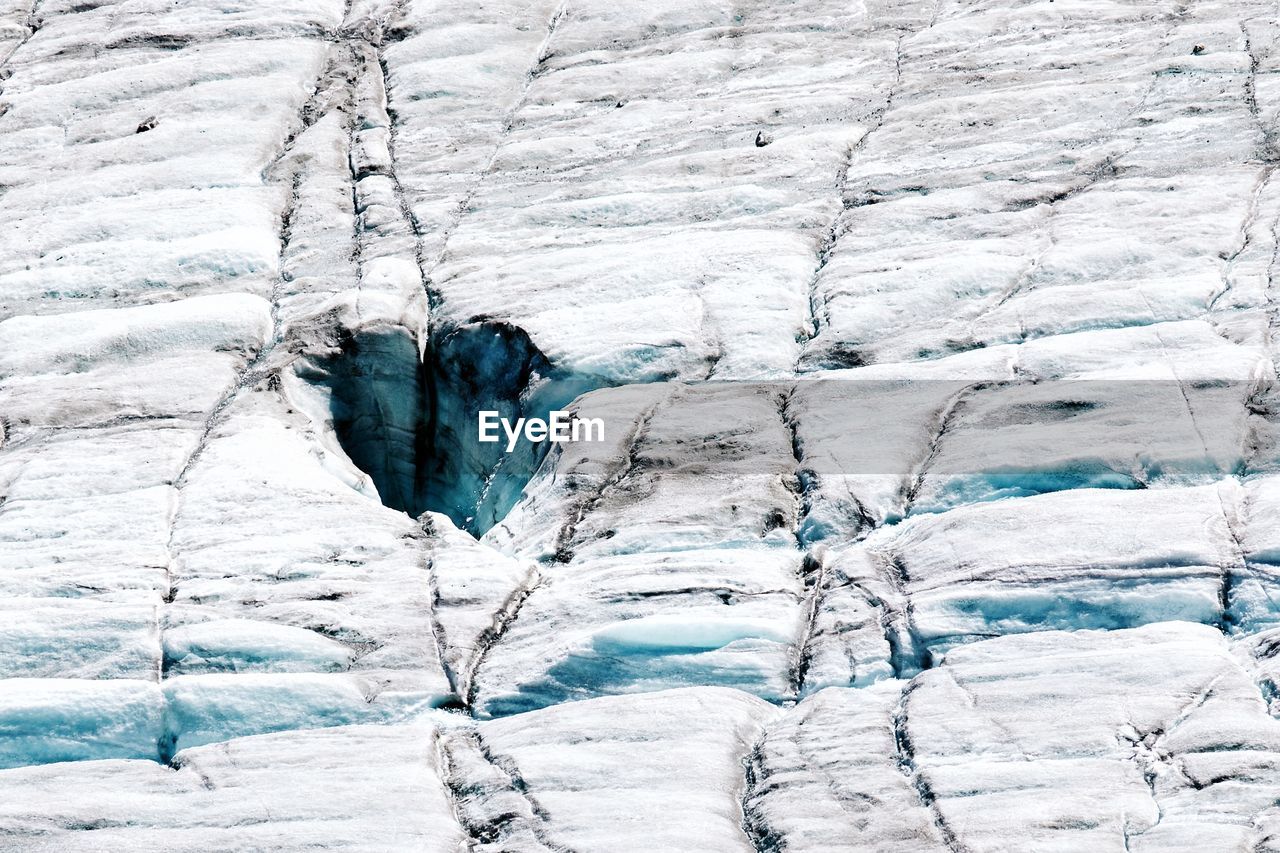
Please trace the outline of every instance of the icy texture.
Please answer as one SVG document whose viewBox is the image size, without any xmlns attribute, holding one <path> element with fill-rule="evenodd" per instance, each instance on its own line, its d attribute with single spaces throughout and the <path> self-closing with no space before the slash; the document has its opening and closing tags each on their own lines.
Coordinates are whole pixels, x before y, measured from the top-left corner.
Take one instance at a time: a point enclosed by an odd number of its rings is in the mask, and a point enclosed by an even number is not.
<svg viewBox="0 0 1280 853">
<path fill-rule="evenodd" d="M 435 711 L 412 724 L 340 727 L 245 737 L 179 751 L 168 768 L 149 761 L 91 760 L 0 770 L 0 830 L 6 840 L 31 850 L 252 849 L 456 850 L 468 833 L 481 850 L 612 850 L 620 839 L 645 837 L 646 850 L 751 850 L 740 828 L 745 784 L 741 765 L 766 722 L 779 716 L 779 710 L 741 692 L 714 688 L 695 688 L 629 697 L 600 698 L 483 724 Z"/>
<path fill-rule="evenodd" d="M 477 705 L 485 713 L 506 713 L 582 696 L 701 683 L 740 686 L 774 700 L 788 694 L 790 649 L 800 629 L 802 553 L 796 547 L 797 482 L 789 432 L 781 411 L 782 401 L 767 385 L 745 395 L 736 385 L 699 388 L 654 385 L 639 394 L 603 392 L 581 400 L 579 414 L 622 426 L 624 415 L 640 409 L 635 424 L 621 427 L 628 440 L 595 444 L 593 454 L 579 457 L 575 448 L 559 455 L 530 487 L 528 501 L 488 537 L 542 558 L 547 563 L 515 619 L 494 645 L 477 674 Z"/>
<path fill-rule="evenodd" d="M 886 681 L 862 689 L 828 688 L 791 709 L 771 727 L 753 755 L 750 768 L 754 785 L 748 803 L 751 830 L 767 844 L 784 844 L 789 848 L 858 851 L 945 850 L 944 836 L 913 782 L 896 726 L 902 683 Z"/>
<path fill-rule="evenodd" d="M 434 749 L 435 733 L 429 726 L 350 727 L 243 738 L 180 752 L 172 769 L 152 762 L 105 760 L 40 766 L 2 772 L 0 782 L 6 793 L 0 804 L 0 829 L 9 845 L 31 851 L 76 851 L 310 849 L 455 851 L 463 836 L 453 817 Z"/>
<path fill-rule="evenodd" d="M 780 713 L 758 699 L 727 689 L 689 689 L 626 697 L 611 697 L 575 703 L 480 725 L 479 735 L 498 761 L 509 761 L 518 768 L 530 795 L 539 803 L 552 838 L 568 849 L 609 850 L 619 838 L 631 838 L 651 850 L 751 850 L 741 832 L 742 762 L 766 722 Z"/>
<path fill-rule="evenodd" d="M 1239 487 L 1229 479 L 1222 484 L 1183 489 L 1115 490 L 1079 489 L 1021 499 L 1010 503 L 982 503 L 939 515 L 918 516 L 898 526 L 880 531 L 836 564 L 874 562 L 901 576 L 905 598 L 912 602 L 911 623 L 916 640 L 934 649 L 959 641 L 998 634 L 1058 628 L 1119 628 L 1175 619 L 1212 623 L 1221 616 L 1223 588 L 1229 573 L 1241 571 L 1240 560 L 1227 518 L 1242 496 Z M 1130 520 L 1123 527 L 1115 523 L 1116 517 Z"/>
<path fill-rule="evenodd" d="M 1279 850 L 1280 417 L 1275 367 L 1280 76 L 1274 3 L 1088 2 L 439 2 L 420 0 L 0 3 L 0 850 L 550 850 Z M 476 409 L 528 416 L 558 405 L 606 422 L 605 442 L 504 452 L 473 440 Z"/>
<path fill-rule="evenodd" d="M 1013 845 L 1036 850 L 1125 849 L 1135 850 L 1270 849 L 1277 816 L 1270 793 L 1277 783 L 1280 724 L 1270 716 L 1251 675 L 1232 655 L 1228 644 L 1214 628 L 1170 623 L 1114 632 L 1047 632 L 997 639 L 952 651 L 939 666 L 908 683 L 890 681 L 865 690 L 829 688 L 803 701 L 770 730 L 755 758 L 755 786 L 748 803 L 755 827 L 787 844 L 813 849 L 890 849 L 1006 850 Z"/>
</svg>

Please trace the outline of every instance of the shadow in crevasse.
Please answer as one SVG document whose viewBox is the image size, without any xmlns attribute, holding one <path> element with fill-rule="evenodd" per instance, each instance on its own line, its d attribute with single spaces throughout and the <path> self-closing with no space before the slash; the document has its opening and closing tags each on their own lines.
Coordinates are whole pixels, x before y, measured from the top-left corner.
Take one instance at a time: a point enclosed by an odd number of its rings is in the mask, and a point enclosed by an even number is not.
<svg viewBox="0 0 1280 853">
<path fill-rule="evenodd" d="M 478 440 L 477 420 L 480 411 L 492 411 L 513 423 L 520 417 L 544 417 L 599 383 L 558 374 L 524 332 L 506 323 L 479 322 L 438 331 L 423 352 L 409 329 L 390 325 L 343 333 L 329 356 L 313 360 L 306 378 L 330 390 L 330 411 L 337 437 L 353 463 L 372 479 L 383 504 L 416 517 L 426 511 L 441 512 L 474 535 L 482 535 L 508 512 L 542 460 L 549 445 L 522 441 L 508 454 L 504 441 L 484 444 Z"/>
</svg>

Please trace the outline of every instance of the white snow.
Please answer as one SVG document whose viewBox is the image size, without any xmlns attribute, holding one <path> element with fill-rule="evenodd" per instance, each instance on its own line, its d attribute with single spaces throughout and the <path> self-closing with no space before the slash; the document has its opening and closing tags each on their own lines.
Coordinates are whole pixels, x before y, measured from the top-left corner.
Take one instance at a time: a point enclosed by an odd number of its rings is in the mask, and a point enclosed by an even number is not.
<svg viewBox="0 0 1280 853">
<path fill-rule="evenodd" d="M 1274 347 L 1280 183 L 1280 54 L 1273 2 L 1016 2 L 443 1 L 0 2 L 0 850 L 112 850 L 1182 850 L 1275 849 L 1280 736 L 1280 489 Z M 472 441 L 477 408 L 530 419 L 557 407 L 604 420 L 606 439 L 505 454 Z"/>
<path fill-rule="evenodd" d="M 102 760 L 38 766 L 0 772 L 0 833 L 10 842 L 32 851 L 132 851 L 142 849 L 201 851 L 221 849 L 306 849 L 455 851 L 463 839 L 441 781 L 442 772 L 433 748 L 435 734 L 429 724 L 393 726 L 355 726 L 313 731 L 298 731 L 241 738 L 181 751 L 173 769 L 147 761 Z"/>
<path fill-rule="evenodd" d="M 518 768 L 530 794 L 545 810 L 549 838 L 573 850 L 613 850 L 617 838 L 629 838 L 653 851 L 751 849 L 741 831 L 742 761 L 766 723 L 780 712 L 758 699 L 728 689 L 698 688 L 625 697 L 609 697 L 559 706 L 480 725 L 480 736 L 499 760 L 508 759 Z"/>
</svg>

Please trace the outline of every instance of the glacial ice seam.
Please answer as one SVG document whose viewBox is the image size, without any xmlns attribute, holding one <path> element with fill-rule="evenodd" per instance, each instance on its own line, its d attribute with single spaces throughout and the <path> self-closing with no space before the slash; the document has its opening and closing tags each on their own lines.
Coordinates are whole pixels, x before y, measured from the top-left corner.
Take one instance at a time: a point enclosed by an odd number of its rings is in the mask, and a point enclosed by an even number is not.
<svg viewBox="0 0 1280 853">
<path fill-rule="evenodd" d="M 886 117 L 892 108 L 894 98 L 902 79 L 902 45 L 907 33 L 900 32 L 895 42 L 893 65 L 894 69 L 893 77 L 889 84 L 882 104 L 870 114 L 870 127 L 864 129 L 859 139 L 849 145 L 841 167 L 837 175 L 835 187 L 840 204 L 818 246 L 817 253 L 817 263 L 807 283 L 809 317 L 805 329 L 803 342 L 795 364 L 795 372 L 801 372 L 810 343 L 819 336 L 822 324 L 820 307 L 819 286 L 823 272 L 835 251 L 841 234 L 846 211 L 850 208 L 846 200 L 848 175 L 858 154 L 864 149 L 871 136 L 883 127 Z"/>
<path fill-rule="evenodd" d="M 37 14 L 42 0 L 32 0 L 24 19 L 23 23 L 19 25 L 24 32 L 10 51 L 4 56 L 0 58 L 0 71 L 4 70 L 8 63 L 13 57 L 31 38 L 43 23 L 37 19 Z M 4 109 L 0 107 L 0 113 Z M 0 92 L 4 91 L 0 87 Z"/>
<path fill-rule="evenodd" d="M 578 527 L 602 501 L 606 494 L 620 486 L 637 467 L 639 447 L 648 432 L 654 414 L 673 397 L 676 392 L 674 387 L 665 395 L 642 412 L 627 440 L 623 461 L 587 498 L 576 505 L 571 517 L 566 520 L 557 533 L 554 560 L 559 563 L 567 563 L 572 560 L 574 540 Z"/>
<path fill-rule="evenodd" d="M 920 804 L 928 810 L 945 845 L 951 853 L 967 853 L 967 847 L 961 843 L 945 819 L 932 788 L 924 774 L 916 765 L 914 745 L 908 729 L 908 704 L 912 693 L 919 685 L 919 675 L 903 688 L 892 718 L 894 741 L 899 769 L 911 782 Z"/>
<path fill-rule="evenodd" d="M 573 853 L 569 848 L 551 841 L 548 835 L 549 816 L 534 797 L 512 761 L 494 754 L 475 727 L 459 727 L 442 733 L 438 745 L 445 784 L 451 798 L 456 819 L 470 837 L 472 846 L 502 844 L 504 849 L 530 849 L 525 845 L 534 844 L 533 850 L 554 853 Z M 475 770 L 487 768 L 488 781 L 475 778 Z M 475 757 L 483 763 L 483 768 L 474 768 Z"/>
<path fill-rule="evenodd" d="M 489 175 L 506 140 L 516 126 L 516 118 L 527 102 L 534 83 L 546 70 L 546 64 L 551 55 L 551 43 L 567 10 L 569 0 L 561 0 L 546 25 L 546 34 L 536 53 L 536 58 L 527 70 L 516 98 L 502 119 L 501 127 L 493 142 L 488 156 L 483 166 L 473 177 L 447 221 L 440 230 L 440 246 L 434 257 L 422 266 L 423 281 L 433 305 L 439 297 L 434 295 L 434 276 L 447 257 L 450 239 L 461 223 L 476 195 Z M 429 329 L 434 332 L 434 317 Z"/>
</svg>

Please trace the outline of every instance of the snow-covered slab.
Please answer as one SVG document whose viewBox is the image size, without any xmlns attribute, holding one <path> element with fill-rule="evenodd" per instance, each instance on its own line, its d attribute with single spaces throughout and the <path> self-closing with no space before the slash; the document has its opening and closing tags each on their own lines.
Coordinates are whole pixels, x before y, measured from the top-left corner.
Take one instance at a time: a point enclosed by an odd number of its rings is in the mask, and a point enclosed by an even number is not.
<svg viewBox="0 0 1280 853">
<path fill-rule="evenodd" d="M 247 737 L 180 752 L 171 767 L 151 761 L 104 760 L 54 764 L 0 771 L 0 847 L 33 851 L 192 851 L 260 849 L 372 851 L 456 851 L 465 838 L 453 814 L 438 761 L 433 727 L 422 723 L 396 726 L 353 726 Z"/>
<path fill-rule="evenodd" d="M 767 723 L 780 711 L 743 692 L 720 688 L 691 688 L 632 696 L 604 697 L 482 723 L 479 727 L 480 740 L 495 762 L 507 770 L 540 811 L 545 840 L 551 847 L 587 851 L 604 851 L 641 848 L 656 851 L 750 851 L 754 848 L 743 829 L 744 761 Z"/>
<path fill-rule="evenodd" d="M 5 471 L 6 500 L 0 519 L 0 555 L 3 559 L 0 584 L 6 595 L 68 598 L 122 593 L 125 600 L 152 602 L 150 595 L 132 598 L 139 589 L 160 597 L 167 589 L 164 573 L 171 495 L 167 480 L 176 477 L 185 457 L 198 441 L 198 424 L 185 429 L 145 430 L 130 426 L 51 436 L 48 440 L 0 449 L 0 470 Z M 74 526 L 67 524 L 69 514 L 78 520 Z"/>
<path fill-rule="evenodd" d="M 540 575 L 483 658 L 473 685 L 484 713 L 509 713 L 573 698 L 695 684 L 726 684 L 776 699 L 789 693 L 793 654 L 803 621 L 803 552 L 796 546 L 800 507 L 791 432 L 785 420 L 785 388 L 727 383 L 703 386 L 668 386 L 646 409 L 636 410 L 636 394 L 625 393 L 623 410 L 633 413 L 634 423 L 610 419 L 602 449 L 579 455 L 571 444 L 546 460 L 522 507 L 486 539 L 529 548 L 544 561 Z M 610 390 L 579 400 L 579 416 L 590 418 L 614 395 Z"/>
<path fill-rule="evenodd" d="M 1177 381 L 1185 383 L 1212 380 L 1245 383 L 1268 377 L 1272 374 L 1266 357 L 1253 340 L 1239 341 L 1224 336 L 1222 328 L 1201 319 L 1123 328 L 1088 331 L 1030 340 L 1016 348 L 1016 372 L 1024 378 L 1111 381 Z"/>
<path fill-rule="evenodd" d="M 226 294 L 151 306 L 46 316 L 19 316 L 0 322 L 0 410 L 4 413 L 8 440 L 24 437 L 30 429 L 125 425 L 133 421 L 200 420 L 235 383 L 238 372 L 263 346 L 270 334 L 271 322 L 267 302 L 255 296 Z"/>
<path fill-rule="evenodd" d="M 56 312 L 167 300 L 178 294 L 240 291 L 267 295 L 276 274 L 280 244 L 279 227 L 287 191 L 264 181 L 264 172 L 301 121 L 299 117 L 330 50 L 324 37 L 341 23 L 342 3 L 240 3 L 218 11 L 189 4 L 162 7 L 127 3 L 78 4 L 59 2 L 40 5 L 38 31 L 6 62 L 5 110 L 0 117 L 0 178 L 7 187 L 0 208 L 4 232 L 0 284 L 0 315 Z"/>
<path fill-rule="evenodd" d="M 985 388 L 979 385 L 956 401 L 919 480 L 912 489 L 912 511 L 934 512 L 973 502 L 1083 488 L 1135 489 L 1214 482 L 1245 468 L 1250 445 L 1250 412 L 1246 405 L 1257 390 L 1255 383 L 1223 379 L 1200 382 L 1095 380 L 1046 382 Z"/>
<path fill-rule="evenodd" d="M 15 50 L 29 38 L 35 28 L 31 6 L 24 0 L 6 0 L 0 7 L 0 65 L 7 61 Z"/>
<path fill-rule="evenodd" d="M 516 850 L 752 850 L 743 826 L 742 799 L 746 791 L 745 759 L 779 710 L 738 690 L 700 688 L 589 700 L 486 723 L 434 712 L 412 723 L 380 726 L 350 726 L 245 737 L 179 751 L 170 768 L 151 762 L 99 761 L 56 764 L 0 772 L 0 839 L 19 839 L 33 850 L 120 850 L 155 844 L 174 850 L 267 847 L 357 850 L 456 850 L 460 844 L 481 851 Z M 67 792 L 47 809 L 40 802 L 55 791 Z"/>
<path fill-rule="evenodd" d="M 1224 617 L 1224 595 L 1243 566 L 1232 526 L 1244 491 L 1233 479 L 1210 486 L 1139 490 L 1079 489 L 963 507 L 941 514 L 916 516 L 896 526 L 883 528 L 835 564 L 848 567 L 868 561 L 886 577 L 895 578 L 910 604 L 913 640 L 936 652 L 958 642 L 994 635 L 1054 629 L 1121 628 L 1177 619 L 1217 625 Z"/>
<path fill-rule="evenodd" d="M 0 678 L 153 678 L 160 669 L 156 608 L 161 598 L 162 573 L 154 569 L 138 589 L 85 590 L 83 598 L 59 596 L 7 595 L 0 601 Z M 27 573 L 12 573 L 5 587 L 28 586 L 38 589 L 39 583 Z"/>
<path fill-rule="evenodd" d="M 425 534 L 416 522 L 377 503 L 350 487 L 357 475 L 344 458 L 332 455 L 310 435 L 311 422 L 267 393 L 254 393 L 233 404 L 211 435 L 183 487 L 172 538 L 171 601 L 163 616 L 168 665 L 184 673 L 252 670 L 281 672 L 355 670 L 441 696 L 450 690 L 440 666 L 432 621 L 432 590 L 425 554 Z M 276 636 L 289 628 L 304 638 L 290 644 Z M 202 651 L 189 648 L 192 633 L 208 638 Z M 178 629 L 178 638 L 170 641 L 168 630 Z"/>
<path fill-rule="evenodd" d="M 1251 39 L 1241 19 L 1268 19 L 1261 6 L 1249 3 L 1181 10 L 1162 4 L 985 4 L 956 13 L 943 7 L 929 28 L 909 34 L 898 44 L 898 75 L 887 110 L 853 158 L 844 183 L 845 210 L 815 284 L 819 332 L 804 355 L 812 367 L 929 358 L 965 349 L 1091 329 L 1150 324 L 1199 317 L 1230 289 L 1253 292 L 1243 303 L 1257 306 L 1258 278 L 1236 275 L 1233 266 L 1258 206 L 1258 188 L 1270 170 L 1256 153 L 1265 141 L 1252 86 L 1265 38 Z M 1266 321 L 1254 313 L 1254 337 Z"/>
<path fill-rule="evenodd" d="M 205 421 L 263 345 L 271 324 L 266 304 L 255 296 L 225 295 L 147 307 L 8 319 L 0 324 L 0 416 L 6 428 L 0 452 L 0 584 L 7 616 L 0 636 L 3 677 L 154 679 L 161 669 L 157 610 L 169 589 L 168 566 L 175 481 L 198 446 Z"/>
<path fill-rule="evenodd" d="M 764 737 L 751 758 L 752 787 L 746 801 L 748 825 L 764 842 L 784 849 L 890 853 L 897 850 L 940 851 L 949 849 L 930 809 L 922 802 L 895 726 L 905 682 L 890 680 L 862 689 L 830 688 L 814 694 L 768 725 Z"/>
<path fill-rule="evenodd" d="M 175 751 L 244 736 L 294 729 L 312 729 L 363 723 L 395 723 L 411 718 L 414 714 L 429 709 L 438 697 L 418 691 L 389 689 L 372 678 L 343 674 L 278 673 L 218 673 L 169 677 L 161 683 L 165 701 L 165 731 L 161 746 L 165 756 Z"/>
<path fill-rule="evenodd" d="M 969 376 L 967 381 L 928 377 L 891 379 L 864 378 L 858 370 L 819 373 L 818 378 L 795 383 L 787 401 L 787 414 L 795 433 L 795 452 L 801 466 L 805 505 L 801 534 L 805 541 L 843 541 L 874 526 L 900 518 L 909 508 L 916 480 L 931 459 L 934 444 L 957 401 L 980 376 Z M 991 379 L 1012 378 L 994 370 Z"/>
<path fill-rule="evenodd" d="M 0 736 L 8 764 L 37 763 L 75 758 L 164 756 L 174 748 L 266 731 L 399 719 L 411 709 L 443 703 L 453 692 L 440 664 L 432 618 L 432 592 L 420 524 L 383 506 L 334 442 L 318 438 L 312 397 L 293 407 L 251 369 L 267 359 L 273 336 L 269 306 L 257 296 L 227 294 L 140 307 L 11 318 L 0 324 L 0 404 L 6 430 L 0 452 L 0 588 L 5 594 L 0 691 L 21 702 L 22 720 Z"/>
<path fill-rule="evenodd" d="M 895 44 L 904 29 L 924 27 L 930 14 L 926 5 L 855 7 L 826 3 L 783 9 L 758 1 L 743 5 L 628 2 L 580 8 L 547 3 L 482 27 L 477 14 L 462 16 L 443 29 L 452 38 L 444 58 L 420 59 L 443 39 L 440 30 L 407 38 L 387 51 L 393 100 L 404 105 L 403 179 L 419 219 L 434 224 L 429 245 L 441 262 L 433 280 L 441 295 L 442 320 L 459 326 L 482 316 L 513 323 L 526 331 L 554 365 L 611 382 L 666 375 L 744 377 L 790 372 L 811 322 L 809 286 L 831 223 L 840 210 L 839 184 L 851 151 L 874 126 L 895 77 Z M 517 41 L 508 34 L 512 23 L 530 29 Z M 476 56 L 480 71 L 453 60 Z"/>
<path fill-rule="evenodd" d="M 407 4 L 397 22 L 399 39 L 383 48 L 397 109 L 397 175 L 403 181 L 416 219 L 423 224 L 426 257 L 437 259 L 480 177 L 487 170 L 515 109 L 521 106 L 529 74 L 543 56 L 549 23 L 562 11 L 555 0 L 523 3 L 507 1 L 482 5 L 462 2 Z"/>
<path fill-rule="evenodd" d="M 784 388 L 769 384 L 715 383 L 703 385 L 669 386 L 669 393 L 633 434 L 624 467 L 599 491 L 598 498 L 574 524 L 562 549 L 577 557 L 600 557 L 685 548 L 794 546 L 798 488 L 791 430 L 785 411 Z M 581 417 L 592 417 L 590 409 L 582 409 Z"/>
<path fill-rule="evenodd" d="M 164 699 L 154 682 L 129 679 L 7 678 L 0 682 L 0 767 L 107 758 L 157 758 L 163 734 Z"/>
<path fill-rule="evenodd" d="M 921 674 L 910 687 L 897 724 L 923 795 L 930 799 L 942 824 L 966 850 L 1006 850 L 1010 838 L 1037 849 L 1060 850 L 1123 848 L 1134 850 L 1248 849 L 1274 831 L 1274 789 L 1280 781 L 1280 723 L 1271 717 L 1252 675 L 1241 666 L 1217 629 L 1183 623 L 1164 623 L 1131 630 L 1033 633 L 981 642 L 951 650 L 940 667 Z"/>
<path fill-rule="evenodd" d="M 168 628 L 163 633 L 163 649 L 167 674 L 177 675 L 185 672 L 263 670 L 278 672 L 344 671 L 351 666 L 357 652 L 347 645 L 308 629 L 249 619 L 214 619 Z"/>
<path fill-rule="evenodd" d="M 1276 613 L 1274 314 L 1279 92 L 1274 4 L 1146 2 L 659 2 L 234 0 L 217 4 L 0 0 L 0 849 L 753 850 L 1264 849 L 1277 838 Z M 605 441 L 504 454 L 467 446 L 478 408 L 531 411 L 571 404 L 607 424 Z"/>
<path fill-rule="evenodd" d="M 783 699 L 791 690 L 792 649 L 802 626 L 799 574 L 801 555 L 741 549 L 646 553 L 622 558 L 576 561 L 564 567 L 549 567 L 483 660 L 473 683 L 478 709 L 485 714 L 501 715 L 604 694 L 658 690 L 683 685 L 716 684 L 737 687 L 770 699 Z"/>
</svg>

